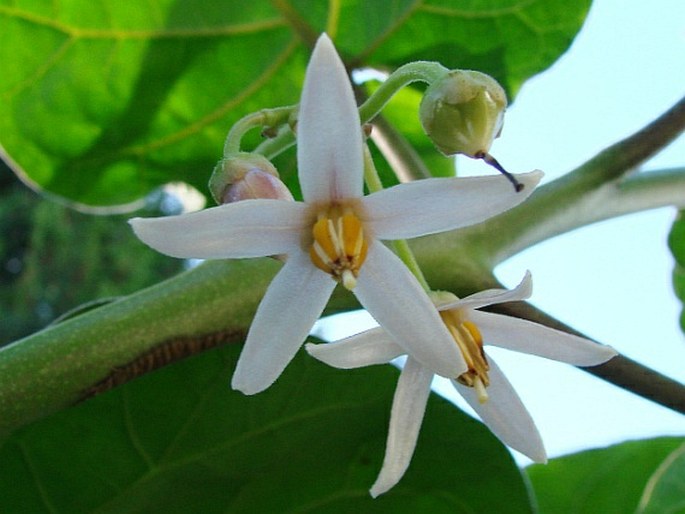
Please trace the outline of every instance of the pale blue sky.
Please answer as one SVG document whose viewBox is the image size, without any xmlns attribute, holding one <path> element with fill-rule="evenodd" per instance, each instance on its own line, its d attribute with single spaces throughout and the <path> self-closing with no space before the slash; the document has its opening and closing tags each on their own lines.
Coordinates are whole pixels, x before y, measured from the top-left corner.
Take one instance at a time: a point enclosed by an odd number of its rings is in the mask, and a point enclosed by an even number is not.
<svg viewBox="0 0 685 514">
<path fill-rule="evenodd" d="M 685 3 L 679 0 L 640 1 L 636 0 L 596 0 L 584 28 L 571 49 L 552 69 L 527 83 L 508 114 L 505 134 L 492 151 L 512 169 L 518 171 L 539 167 L 553 178 L 587 159 L 601 149 L 639 129 L 685 95 Z M 511 259 L 497 271 L 507 285 L 515 285 L 525 268 L 532 271 L 535 283 L 533 303 L 594 338 L 611 345 L 624 354 L 685 383 L 685 340 L 678 326 L 679 304 L 670 287 L 673 261 L 665 243 L 676 209 L 662 209 L 597 224 L 559 237 Z M 551 455 L 633 438 L 672 434 L 685 435 L 685 417 L 626 393 L 574 369 L 530 358 L 516 360 L 506 367 L 537 422 Z M 647 170 L 685 165 L 685 138 L 681 138 L 643 167 Z"/>
<path fill-rule="evenodd" d="M 502 137 L 493 144 L 492 153 L 513 173 L 542 168 L 548 181 L 575 167 L 603 148 L 632 133 L 663 112 L 685 93 L 685 3 L 681 0 L 595 0 L 585 26 L 568 53 L 548 71 L 528 81 L 507 113 Z M 671 290 L 672 259 L 666 247 L 666 237 L 676 210 L 663 209 L 604 222 L 555 238 L 508 261 L 496 271 L 505 285 L 515 286 L 527 269 L 532 271 L 534 283 L 533 303 L 565 322 L 629 356 L 685 383 L 685 340 L 678 326 L 679 305 Z M 618 389 L 573 368 L 537 358 L 492 351 L 519 392 L 536 421 L 550 456 L 637 438 L 671 434 L 685 435 L 685 417 Z M 647 170 L 685 165 L 685 138 L 681 138 L 645 166 Z M 459 160 L 459 170 L 465 174 L 492 173 L 481 163 Z"/>
</svg>

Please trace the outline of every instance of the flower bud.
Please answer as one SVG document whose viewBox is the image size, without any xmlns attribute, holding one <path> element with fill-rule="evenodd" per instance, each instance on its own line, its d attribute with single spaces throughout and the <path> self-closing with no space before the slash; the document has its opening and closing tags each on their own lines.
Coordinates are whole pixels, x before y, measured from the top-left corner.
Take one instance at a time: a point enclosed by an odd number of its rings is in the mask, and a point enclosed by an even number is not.
<svg viewBox="0 0 685 514">
<path fill-rule="evenodd" d="M 229 203 L 249 199 L 276 199 L 294 201 L 293 196 L 283 182 L 277 177 L 257 168 L 252 168 L 246 172 L 242 178 L 227 188 L 222 199 L 222 203 Z"/>
<path fill-rule="evenodd" d="M 216 202 L 222 204 L 248 199 L 265 198 L 272 199 L 293 200 L 291 193 L 279 178 L 278 172 L 271 162 L 262 155 L 242 152 L 228 157 L 220 161 L 215 168 L 209 183 L 209 188 Z"/>
<path fill-rule="evenodd" d="M 504 111 L 507 104 L 506 95 L 503 89 L 492 77 L 476 71 L 454 70 L 449 72 L 428 87 L 421 102 L 419 114 L 422 126 L 435 145 L 442 153 L 449 155 L 461 153 L 474 158 L 480 158 L 487 153 L 494 139 L 499 136 L 502 127 Z"/>
</svg>

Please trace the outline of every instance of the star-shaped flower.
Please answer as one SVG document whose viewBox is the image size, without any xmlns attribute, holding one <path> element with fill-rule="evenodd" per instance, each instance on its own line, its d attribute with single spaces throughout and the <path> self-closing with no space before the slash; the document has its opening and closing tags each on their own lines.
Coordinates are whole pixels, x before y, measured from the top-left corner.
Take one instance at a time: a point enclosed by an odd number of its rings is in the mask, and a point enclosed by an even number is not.
<svg viewBox="0 0 685 514">
<path fill-rule="evenodd" d="M 483 350 L 483 343 L 580 366 L 591 366 L 601 364 L 617 354 L 612 348 L 526 320 L 477 310 L 488 305 L 527 299 L 533 287 L 528 273 L 519 286 L 512 290 L 487 290 L 462 299 L 441 297 L 436 300 L 444 325 L 448 328 L 468 367 L 466 371 L 458 375 L 447 375 L 456 389 L 473 408 L 489 428 L 501 441 L 537 462 L 546 462 L 546 454 L 540 435 L 531 417 L 510 383 L 495 363 Z M 446 375 L 419 362 L 410 353 L 401 373 L 393 402 L 385 456 L 382 469 L 370 493 L 375 497 L 391 489 L 401 478 L 409 465 L 416 443 L 434 375 Z M 387 362 L 407 352 L 383 328 L 376 328 L 334 343 L 326 344 L 306 344 L 307 351 L 316 358 L 334 367 L 348 369 Z"/>
<path fill-rule="evenodd" d="M 405 239 L 471 225 L 517 205 L 530 194 L 541 177 L 540 171 L 517 176 L 526 189 L 518 194 L 503 177 L 427 179 L 397 186 L 363 197 L 363 137 L 351 83 L 330 39 L 324 34 L 318 40 L 307 69 L 300 105 L 297 127 L 298 175 L 304 202 L 269 199 L 249 199 L 184 215 L 129 221 L 139 239 L 162 253 L 181 258 L 247 258 L 287 254 L 286 262 L 269 287 L 258 308 L 232 380 L 232 387 L 250 395 L 262 391 L 274 382 L 302 344 L 338 282 L 353 291 L 364 308 L 419 362 L 446 375 L 458 375 L 467 368 L 427 294 L 401 261 L 379 241 L 386 239 Z"/>
</svg>

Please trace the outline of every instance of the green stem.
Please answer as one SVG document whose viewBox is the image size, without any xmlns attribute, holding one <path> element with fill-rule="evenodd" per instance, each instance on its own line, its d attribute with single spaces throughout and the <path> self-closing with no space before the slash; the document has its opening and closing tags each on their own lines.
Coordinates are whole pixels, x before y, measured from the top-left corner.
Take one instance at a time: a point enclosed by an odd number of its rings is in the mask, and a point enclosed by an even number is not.
<svg viewBox="0 0 685 514">
<path fill-rule="evenodd" d="M 212 261 L 145 290 L 68 319 L 0 349 L 0 436 L 20 426 L 73 404 L 97 389 L 93 385 L 105 382 L 118 371 L 161 345 L 183 339 L 191 345 L 198 341 L 206 341 L 206 336 L 213 334 L 215 344 L 242 341 L 259 302 L 278 267 L 276 261 L 265 259 L 247 261 Z"/>
<path fill-rule="evenodd" d="M 296 140 L 296 137 L 294 132 L 288 128 L 283 127 L 276 137 L 266 140 L 259 144 L 254 150 L 254 152 L 264 155 L 267 159 L 271 160 L 295 144 Z"/>
<path fill-rule="evenodd" d="M 437 62 L 418 61 L 404 65 L 394 71 L 364 103 L 360 106 L 359 110 L 362 123 L 366 123 L 375 117 L 383 108 L 392 97 L 402 88 L 411 83 L 419 81 L 425 82 L 430 84 L 448 72 L 449 70 Z"/>
<path fill-rule="evenodd" d="M 364 181 L 370 193 L 374 193 L 383 190 L 383 185 L 378 174 L 370 152 L 368 146 L 364 145 L 363 151 L 364 167 Z"/>
<path fill-rule="evenodd" d="M 394 250 L 399 257 L 417 279 L 426 292 L 431 292 L 431 289 L 409 245 L 406 240 L 396 240 L 392 242 L 392 244 Z"/>
<path fill-rule="evenodd" d="M 242 139 L 245 134 L 252 129 L 258 127 L 275 128 L 288 122 L 296 106 L 288 106 L 269 109 L 264 109 L 246 116 L 236 122 L 232 127 L 226 137 L 223 153 L 224 157 L 240 152 Z"/>
<path fill-rule="evenodd" d="M 423 287 L 426 292 L 430 292 L 431 290 L 410 247 L 405 240 L 394 240 L 392 244 L 394 251 L 405 264 Z M 364 145 L 364 178 L 370 193 L 381 191 L 383 186 L 374 164 L 373 160 L 367 145 Z"/>
<path fill-rule="evenodd" d="M 436 62 L 419 61 L 402 66 L 390 75 L 379 87 L 359 108 L 360 119 L 362 124 L 367 123 L 377 116 L 390 99 L 402 88 L 411 83 L 419 81 L 431 83 L 449 71 L 448 69 Z M 283 130 L 276 137 L 263 142 L 254 151 L 263 155 L 269 159 L 272 159 L 295 143 L 295 135 L 290 130 Z M 278 2 L 285 4 L 287 2 Z"/>
</svg>

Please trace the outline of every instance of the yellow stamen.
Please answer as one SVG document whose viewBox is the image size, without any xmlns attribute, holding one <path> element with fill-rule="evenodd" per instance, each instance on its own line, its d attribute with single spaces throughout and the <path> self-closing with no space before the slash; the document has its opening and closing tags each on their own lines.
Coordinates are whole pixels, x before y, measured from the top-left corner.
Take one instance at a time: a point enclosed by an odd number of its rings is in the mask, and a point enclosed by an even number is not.
<svg viewBox="0 0 685 514">
<path fill-rule="evenodd" d="M 321 215 L 312 228 L 313 242 L 309 252 L 313 264 L 320 269 L 330 274 L 345 287 L 350 290 L 355 287 L 360 268 L 366 257 L 368 246 L 364 233 L 361 220 L 351 211 L 347 211 L 341 214 L 338 209 L 332 209 L 327 214 Z"/>
<path fill-rule="evenodd" d="M 460 350 L 468 368 L 466 372 L 455 379 L 460 383 L 474 388 L 480 403 L 487 403 L 488 397 L 486 389 L 489 385 L 489 365 L 483 349 L 483 338 L 476 324 L 468 320 L 464 320 L 458 311 L 442 311 L 440 314 L 447 327 Z"/>
</svg>

